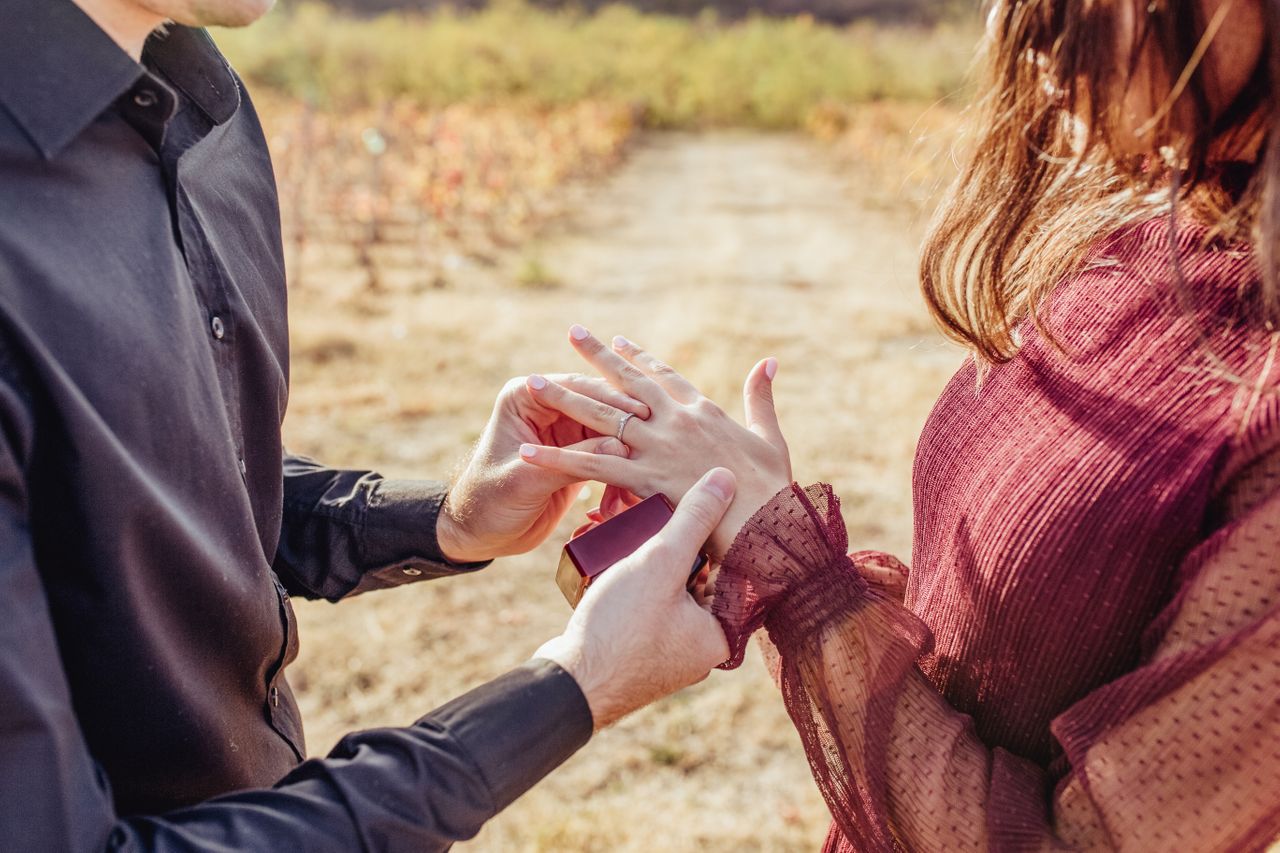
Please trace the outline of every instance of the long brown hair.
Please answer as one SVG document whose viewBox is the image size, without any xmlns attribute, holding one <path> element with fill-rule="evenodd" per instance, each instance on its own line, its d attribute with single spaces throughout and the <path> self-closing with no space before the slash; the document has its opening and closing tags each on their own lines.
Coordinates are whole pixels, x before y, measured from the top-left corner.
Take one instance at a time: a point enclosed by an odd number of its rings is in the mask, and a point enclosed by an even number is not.
<svg viewBox="0 0 1280 853">
<path fill-rule="evenodd" d="M 1253 240 L 1264 277 L 1257 304 L 1265 322 L 1280 319 L 1277 264 L 1280 260 L 1280 139 L 1274 120 L 1276 87 L 1280 82 L 1280 0 L 1264 0 L 1264 56 L 1236 101 L 1215 117 L 1211 112 L 1202 60 L 1207 47 L 1233 0 L 1207 21 L 1197 0 L 998 0 L 991 10 L 980 67 L 979 96 L 970 110 L 972 139 L 966 164 L 939 211 L 924 249 L 921 272 L 925 298 L 944 329 L 988 363 L 1008 360 L 1018 348 L 1013 329 L 1028 316 L 1038 323 L 1037 309 L 1059 281 L 1081 267 L 1093 243 L 1129 223 L 1182 208 L 1209 225 L 1216 237 Z M 1141 131 L 1143 152 L 1122 139 L 1121 105 L 1099 94 L 1127 91 L 1138 79 L 1150 80 L 1154 117 Z M 1259 139 L 1263 140 L 1258 158 L 1234 167 L 1236 181 L 1223 180 L 1222 152 L 1237 152 Z M 1121 3 L 1132 3 L 1137 28 L 1133 55 L 1119 52 Z M 1138 78 L 1142 62 L 1149 74 Z"/>
</svg>

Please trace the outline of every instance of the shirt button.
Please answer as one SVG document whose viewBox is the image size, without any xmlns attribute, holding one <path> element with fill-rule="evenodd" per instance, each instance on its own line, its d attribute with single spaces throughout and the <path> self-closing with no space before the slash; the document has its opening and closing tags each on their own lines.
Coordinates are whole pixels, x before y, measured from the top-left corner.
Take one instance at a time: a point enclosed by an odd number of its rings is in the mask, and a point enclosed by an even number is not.
<svg viewBox="0 0 1280 853">
<path fill-rule="evenodd" d="M 403 569 L 402 568 L 402 573 L 407 576 L 414 577 L 420 576 L 422 572 L 419 568 L 408 567 Z"/>
<path fill-rule="evenodd" d="M 223 340 L 226 331 L 224 322 L 220 317 L 215 315 L 211 320 L 211 330 L 213 335 L 216 340 Z"/>
<path fill-rule="evenodd" d="M 143 89 L 134 94 L 133 100 L 139 108 L 148 109 L 154 106 L 157 102 L 158 98 L 154 91 L 147 89 Z"/>
</svg>

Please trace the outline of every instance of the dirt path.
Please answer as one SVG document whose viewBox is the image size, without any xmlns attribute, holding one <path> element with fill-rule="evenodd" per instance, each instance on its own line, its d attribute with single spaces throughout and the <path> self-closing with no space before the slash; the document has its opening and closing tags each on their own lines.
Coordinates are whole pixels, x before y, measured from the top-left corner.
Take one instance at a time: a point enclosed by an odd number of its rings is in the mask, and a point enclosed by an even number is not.
<svg viewBox="0 0 1280 853">
<path fill-rule="evenodd" d="M 566 283 L 565 318 L 594 318 L 603 333 L 621 332 L 669 358 L 718 400 L 737 411 L 739 380 L 758 357 L 775 353 L 782 361 L 778 403 L 797 456 L 797 467 L 848 485 L 846 493 L 889 502 L 864 523 L 886 536 L 877 544 L 903 551 L 908 544 L 907 466 L 915 432 L 900 426 L 922 420 L 942 378 L 954 368 L 958 355 L 935 334 L 918 295 L 916 265 L 923 228 L 905 209 L 874 209 L 865 202 L 856 178 L 839 169 L 822 146 L 798 136 L 745 134 L 679 135 L 651 137 L 612 182 L 596 192 L 567 233 L 544 248 L 545 263 Z"/>
<path fill-rule="evenodd" d="M 898 225 L 859 207 L 849 192 L 849 176 L 838 173 L 820 145 L 795 136 L 742 134 L 672 135 L 651 137 L 639 146 L 626 167 L 597 193 L 574 224 L 577 233 L 548 250 L 573 282 L 602 281 L 607 292 L 696 287 L 737 293 L 750 288 L 753 299 L 768 298 L 771 289 L 811 285 L 817 288 L 845 287 L 860 277 L 911 285 L 916 247 Z"/>
<path fill-rule="evenodd" d="M 795 136 L 704 134 L 650 136 L 611 180 L 584 193 L 577 216 L 527 253 L 560 283 L 551 289 L 516 286 L 517 269 L 462 270 L 451 289 L 403 295 L 373 307 L 294 300 L 295 392 L 287 430 L 293 447 L 340 463 L 370 461 L 398 475 L 441 476 L 482 425 L 492 395 L 508 376 L 574 366 L 562 338 L 570 322 L 582 322 L 602 335 L 624 333 L 670 361 L 737 415 L 741 377 L 763 355 L 779 356 L 778 400 L 798 479 L 831 481 L 840 490 L 853 542 L 907 556 L 910 542 L 910 460 L 920 423 L 959 357 L 933 334 L 914 289 L 919 228 L 902 209 L 872 209 L 854 178 L 838 170 L 823 147 Z M 742 672 L 722 674 L 611 729 L 461 849 L 476 851 L 545 850 L 814 850 L 824 833 L 827 818 L 777 694 L 754 655 Z M 295 669 L 313 750 L 322 752 L 351 727 L 399 723 L 526 658 L 568 615 L 550 579 L 561 536 L 530 556 L 499 562 L 481 574 L 361 598 L 339 608 L 303 605 L 303 658 Z"/>
</svg>

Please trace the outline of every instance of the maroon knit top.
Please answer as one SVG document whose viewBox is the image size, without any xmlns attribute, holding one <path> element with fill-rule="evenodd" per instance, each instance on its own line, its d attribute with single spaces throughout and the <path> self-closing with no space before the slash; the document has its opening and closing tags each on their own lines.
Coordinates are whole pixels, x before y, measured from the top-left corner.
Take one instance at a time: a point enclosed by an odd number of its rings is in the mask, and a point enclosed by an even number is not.
<svg viewBox="0 0 1280 853">
<path fill-rule="evenodd" d="M 828 846 L 839 850 L 1092 849 L 1260 850 L 1280 833 L 1280 337 L 1252 318 L 1258 275 L 1249 249 L 1206 243 L 1204 230 L 1186 227 L 1172 243 L 1167 219 L 1129 229 L 1099 246 L 1086 270 L 1059 286 L 1042 316 L 1057 345 L 1026 323 L 1020 352 L 979 380 L 969 360 L 937 402 L 920 439 L 914 471 L 914 569 L 885 554 L 847 551 L 844 526 L 829 486 L 786 489 L 750 521 L 726 556 L 713 602 L 740 663 L 748 634 L 763 624 L 777 650 L 779 683 L 835 822 Z M 1178 289 L 1171 261 L 1175 242 L 1185 288 Z"/>
</svg>

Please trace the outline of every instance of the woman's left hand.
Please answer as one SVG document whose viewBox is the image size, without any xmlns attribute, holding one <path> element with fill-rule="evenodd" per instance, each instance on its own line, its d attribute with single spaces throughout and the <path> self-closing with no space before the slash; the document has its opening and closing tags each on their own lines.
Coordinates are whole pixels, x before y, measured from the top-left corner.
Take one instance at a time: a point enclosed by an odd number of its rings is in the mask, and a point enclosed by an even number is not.
<svg viewBox="0 0 1280 853">
<path fill-rule="evenodd" d="M 649 418 L 630 417 L 620 437 L 629 449 L 629 457 L 596 454 L 546 446 L 524 445 L 520 452 L 524 461 L 583 480 L 597 480 L 644 497 L 661 492 L 677 503 L 705 472 L 716 466 L 734 471 L 738 482 L 734 501 L 708 543 L 712 558 L 722 558 L 740 529 L 758 509 L 792 481 L 789 453 L 773 405 L 772 384 L 778 365 L 774 358 L 763 359 L 749 373 L 743 389 L 747 426 L 738 423 L 669 366 L 620 336 L 610 349 L 579 325 L 570 330 L 571 345 L 617 389 L 648 406 Z M 540 403 L 561 412 L 601 435 L 615 435 L 625 413 L 606 403 L 578 393 L 551 381 L 533 392 Z"/>
</svg>

